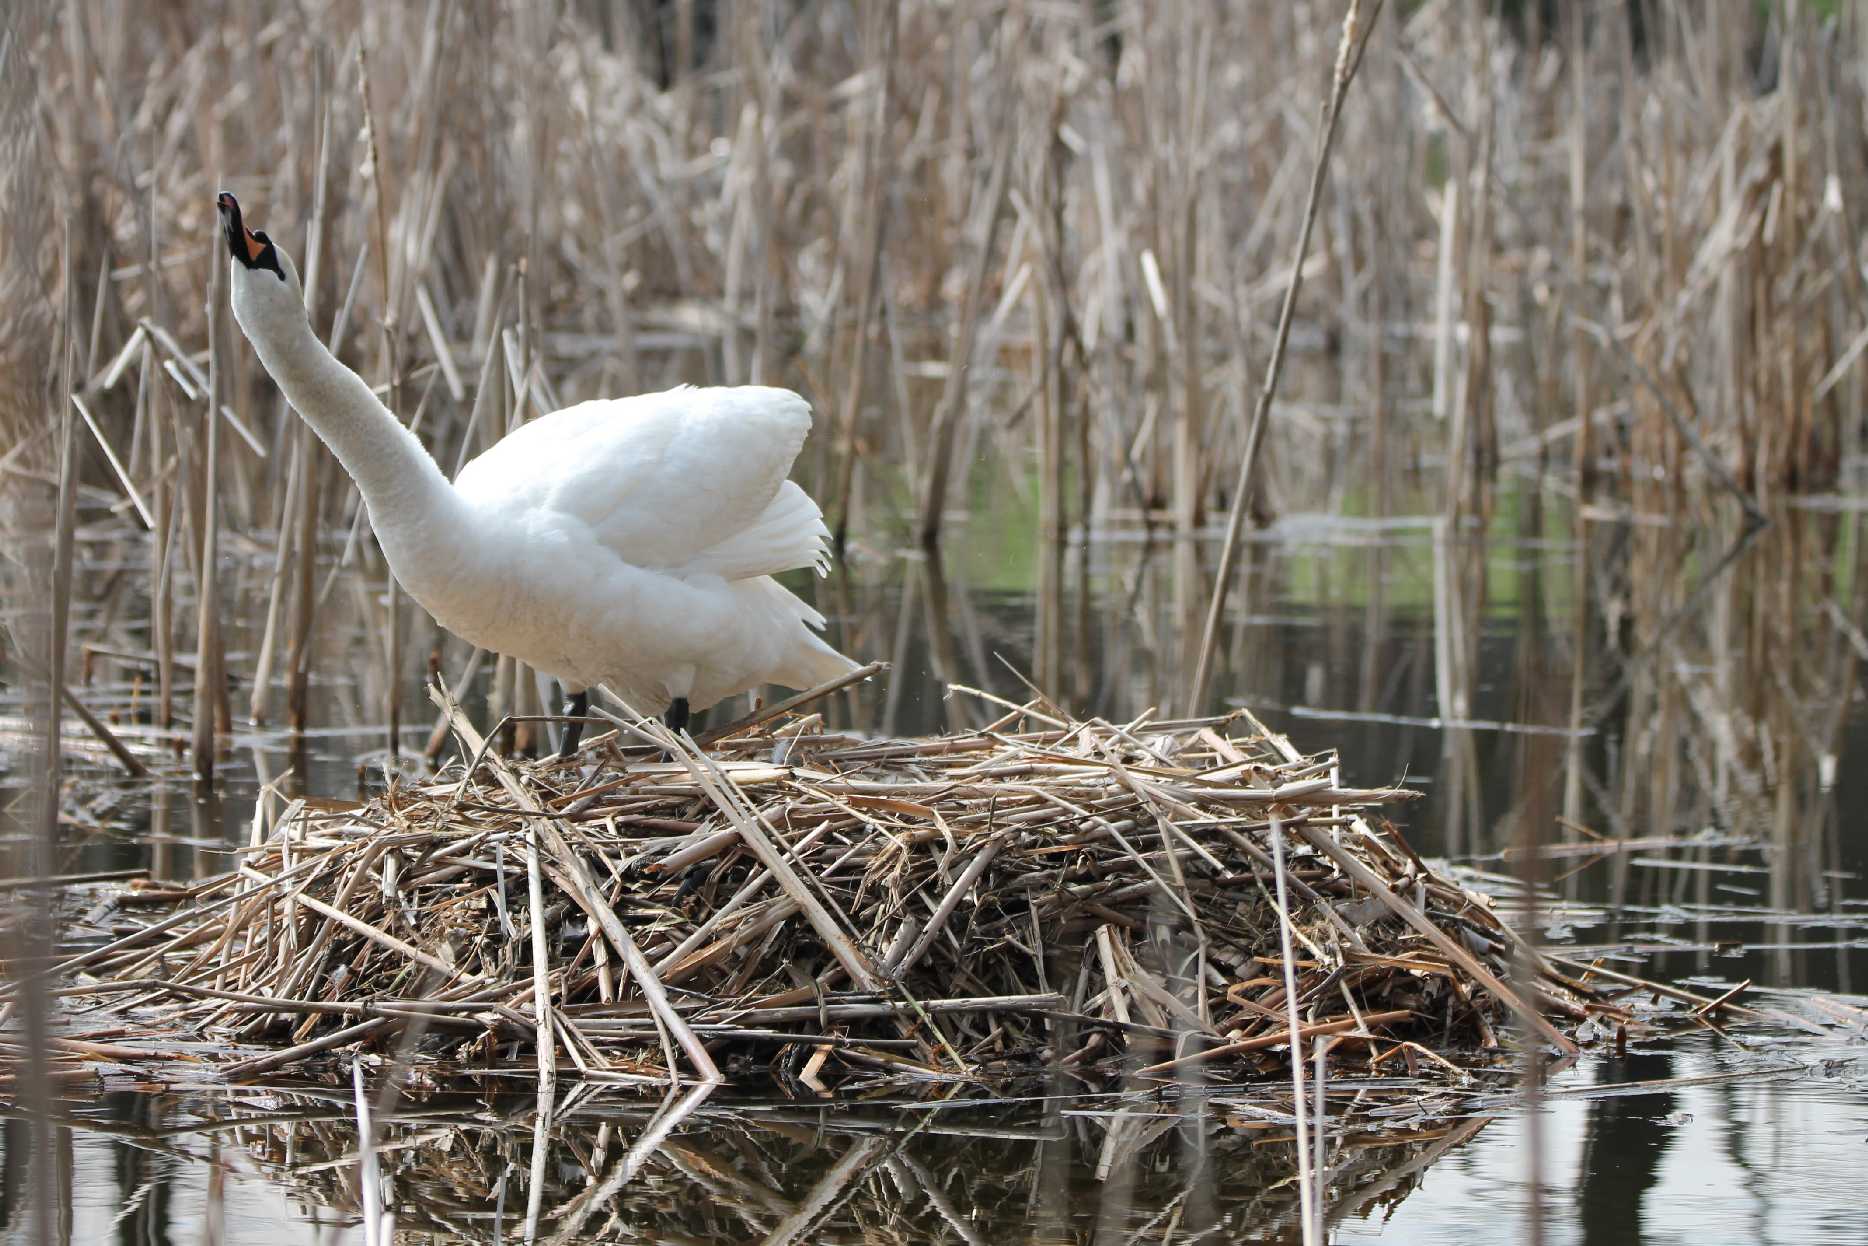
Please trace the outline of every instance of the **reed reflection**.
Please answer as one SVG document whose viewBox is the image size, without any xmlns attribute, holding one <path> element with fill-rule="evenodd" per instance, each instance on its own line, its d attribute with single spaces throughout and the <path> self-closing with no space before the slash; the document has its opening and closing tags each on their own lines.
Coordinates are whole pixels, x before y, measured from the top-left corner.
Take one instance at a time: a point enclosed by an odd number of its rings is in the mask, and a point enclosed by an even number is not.
<svg viewBox="0 0 1868 1246">
<path fill-rule="evenodd" d="M 1070 1098 L 818 1107 L 763 1101 L 722 1102 L 699 1088 L 669 1100 L 637 1101 L 579 1089 L 556 1098 L 436 1096 L 382 1125 L 377 1158 L 383 1209 L 395 1216 L 397 1234 L 442 1243 L 639 1240 L 796 1242 L 854 1240 L 887 1243 L 1027 1241 L 1064 1244 L 1138 1240 L 1298 1241 L 1294 1151 L 1258 1114 L 1213 1102 L 1183 1112 Z M 366 1205 L 358 1180 L 356 1121 L 346 1095 L 307 1088 L 262 1097 L 156 1100 L 140 1095 L 113 1096 L 97 1107 L 60 1110 L 61 1134 L 107 1150 L 124 1214 L 112 1222 L 112 1240 L 143 1246 L 193 1239 L 217 1182 L 262 1180 L 284 1193 L 302 1220 L 355 1226 Z M 1327 1219 L 1334 1225 L 1388 1212 L 1414 1193 L 1435 1159 L 1475 1136 L 1483 1121 L 1420 1132 L 1361 1128 L 1349 1136 L 1333 1173 Z M 79 1223 L 96 1224 L 99 1209 L 88 1208 Z"/>
<path fill-rule="evenodd" d="M 1657 1186 L 1662 1163 L 1676 1131 L 1665 1119 L 1676 1108 L 1676 1096 L 1663 1091 L 1639 1096 L 1606 1096 L 1590 1102 L 1580 1142 L 1579 1171 L 1584 1174 L 1574 1194 L 1574 1214 L 1584 1246 L 1639 1246 L 1648 1239 L 1645 1198 Z M 1606 1061 L 1598 1077 L 1598 1085 L 1646 1080 L 1665 1081 L 1674 1074 L 1674 1060 L 1665 1053 L 1634 1053 Z"/>
</svg>

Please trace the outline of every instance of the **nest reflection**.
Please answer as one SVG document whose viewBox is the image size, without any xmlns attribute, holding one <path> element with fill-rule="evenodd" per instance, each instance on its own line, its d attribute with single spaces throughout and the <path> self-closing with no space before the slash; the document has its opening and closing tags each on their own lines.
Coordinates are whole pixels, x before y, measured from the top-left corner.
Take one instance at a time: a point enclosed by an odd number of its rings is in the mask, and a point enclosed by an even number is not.
<svg viewBox="0 0 1868 1246">
<path fill-rule="evenodd" d="M 1171 1103 L 1129 1097 L 1069 1096 L 805 1106 L 770 1100 L 724 1101 L 701 1090 L 656 1104 L 616 1098 L 613 1091 L 582 1088 L 561 1101 L 440 1099 L 412 1108 L 383 1129 L 378 1158 L 398 1242 L 628 1241 L 899 1242 L 1020 1240 L 1083 1243 L 1111 1230 L 1136 1240 L 1282 1240 L 1297 1233 L 1296 1161 L 1285 1100 L 1228 1096 Z M 218 1103 L 216 1128 L 238 1134 L 247 1156 L 309 1216 L 358 1215 L 358 1131 L 342 1095 L 310 1091 L 287 1096 L 288 1110 L 260 1114 Z M 1376 1121 L 1381 1089 L 1352 1091 L 1365 1111 L 1336 1119 L 1327 1189 L 1330 1221 L 1367 1216 L 1407 1198 L 1433 1162 L 1483 1129 L 1483 1118 L 1384 1130 Z"/>
</svg>

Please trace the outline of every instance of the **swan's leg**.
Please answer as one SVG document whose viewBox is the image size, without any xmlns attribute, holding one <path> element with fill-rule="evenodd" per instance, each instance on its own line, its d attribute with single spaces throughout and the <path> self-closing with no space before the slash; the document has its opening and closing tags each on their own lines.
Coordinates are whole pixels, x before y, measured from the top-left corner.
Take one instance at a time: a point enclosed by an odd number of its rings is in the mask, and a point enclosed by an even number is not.
<svg viewBox="0 0 1868 1246">
<path fill-rule="evenodd" d="M 558 756 L 562 758 L 572 756 L 577 750 L 585 724 L 582 720 L 588 711 L 588 689 L 568 695 L 566 702 L 565 715 L 573 720 L 565 724 L 564 732 Z"/>
<path fill-rule="evenodd" d="M 690 717 L 689 701 L 684 697 L 676 697 L 663 716 L 664 724 L 672 731 L 678 734 L 687 728 Z"/>
</svg>

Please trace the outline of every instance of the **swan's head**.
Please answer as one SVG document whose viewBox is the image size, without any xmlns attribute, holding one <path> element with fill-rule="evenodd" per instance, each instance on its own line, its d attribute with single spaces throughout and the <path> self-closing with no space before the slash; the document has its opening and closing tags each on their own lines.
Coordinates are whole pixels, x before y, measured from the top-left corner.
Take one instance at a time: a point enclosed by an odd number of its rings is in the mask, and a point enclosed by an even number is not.
<svg viewBox="0 0 1868 1246">
<path fill-rule="evenodd" d="M 299 277 L 289 256 L 263 232 L 247 229 L 238 203 L 233 194 L 223 191 L 218 195 L 217 206 L 231 256 L 231 300 L 236 319 L 249 337 L 270 337 L 276 332 L 305 325 L 306 313 Z"/>
</svg>

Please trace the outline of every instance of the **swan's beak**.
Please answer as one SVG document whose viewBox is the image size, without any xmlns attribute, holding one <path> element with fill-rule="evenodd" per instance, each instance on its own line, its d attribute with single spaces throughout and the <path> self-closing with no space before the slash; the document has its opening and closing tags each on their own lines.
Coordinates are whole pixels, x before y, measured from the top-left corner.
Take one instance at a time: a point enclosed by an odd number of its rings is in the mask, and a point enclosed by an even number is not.
<svg viewBox="0 0 1868 1246">
<path fill-rule="evenodd" d="M 266 246 L 244 227 L 240 207 L 234 195 L 223 190 L 217 197 L 217 207 L 228 242 L 231 255 L 249 269 L 257 266 Z"/>
</svg>

